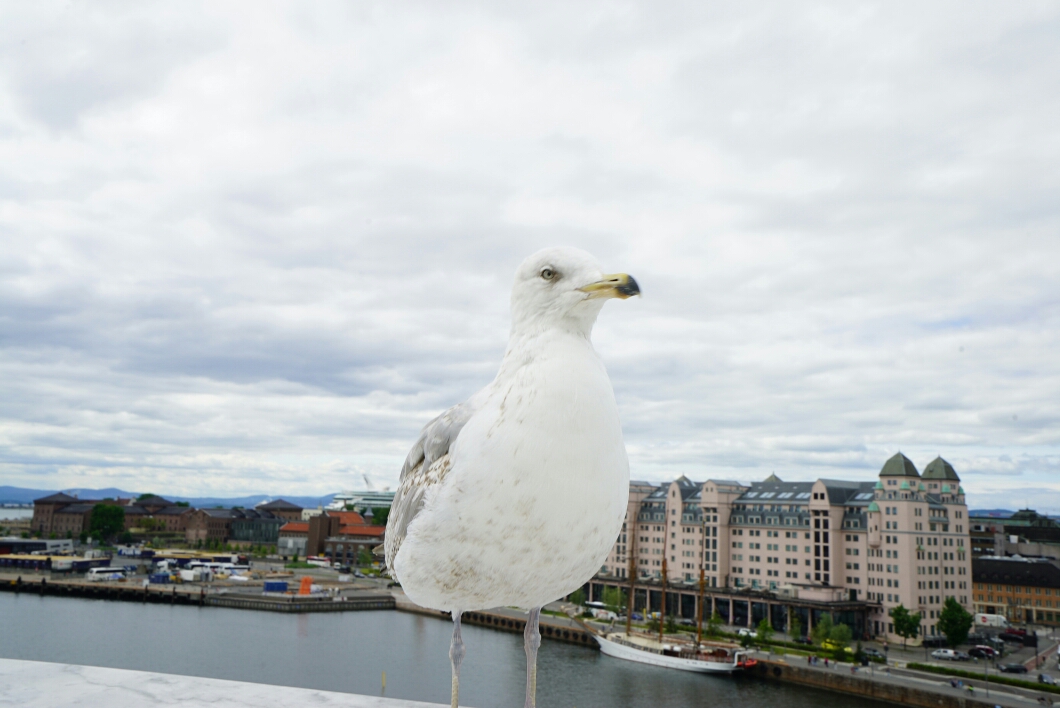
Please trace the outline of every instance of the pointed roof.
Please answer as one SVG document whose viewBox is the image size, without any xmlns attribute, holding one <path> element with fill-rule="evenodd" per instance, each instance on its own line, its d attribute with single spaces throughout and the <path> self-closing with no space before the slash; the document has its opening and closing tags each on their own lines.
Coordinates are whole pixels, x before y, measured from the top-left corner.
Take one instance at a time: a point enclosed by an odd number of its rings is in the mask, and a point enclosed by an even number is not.
<svg viewBox="0 0 1060 708">
<path fill-rule="evenodd" d="M 77 498 L 66 494 L 62 492 L 57 493 L 34 500 L 35 504 L 40 503 L 45 504 L 68 503 L 73 503 L 81 501 Z"/>
<path fill-rule="evenodd" d="M 258 505 L 256 508 L 271 511 L 301 511 L 303 508 L 280 498 L 267 503 Z"/>
<path fill-rule="evenodd" d="M 770 473 L 772 474 L 763 481 L 766 483 L 779 483 L 784 481 L 778 477 L 775 473 Z"/>
<path fill-rule="evenodd" d="M 936 457 L 933 461 L 926 466 L 922 476 L 923 479 L 960 481 L 953 467 L 941 457 Z"/>
<path fill-rule="evenodd" d="M 880 473 L 879 477 L 918 477 L 920 476 L 911 460 L 899 452 L 886 461 Z"/>
</svg>

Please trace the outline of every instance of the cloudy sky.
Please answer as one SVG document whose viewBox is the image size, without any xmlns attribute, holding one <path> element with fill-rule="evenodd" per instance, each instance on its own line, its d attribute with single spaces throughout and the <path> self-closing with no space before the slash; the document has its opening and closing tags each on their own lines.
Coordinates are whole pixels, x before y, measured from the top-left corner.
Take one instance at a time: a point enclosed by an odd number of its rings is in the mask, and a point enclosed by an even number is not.
<svg viewBox="0 0 1060 708">
<path fill-rule="evenodd" d="M 899 449 L 921 468 L 940 453 L 957 468 L 974 507 L 1025 506 L 1060 513 L 1060 19 L 1055 2 L 985 3 L 631 3 L 81 3 L 41 1 L 0 6 L 0 483 L 40 488 L 116 486 L 172 494 L 320 494 L 396 480 L 401 461 L 423 422 L 490 382 L 506 343 L 510 279 L 521 258 L 546 245 L 574 245 L 591 251 L 610 269 L 635 274 L 645 296 L 607 305 L 593 337 L 615 385 L 635 478 L 695 478 L 869 479 Z"/>
</svg>

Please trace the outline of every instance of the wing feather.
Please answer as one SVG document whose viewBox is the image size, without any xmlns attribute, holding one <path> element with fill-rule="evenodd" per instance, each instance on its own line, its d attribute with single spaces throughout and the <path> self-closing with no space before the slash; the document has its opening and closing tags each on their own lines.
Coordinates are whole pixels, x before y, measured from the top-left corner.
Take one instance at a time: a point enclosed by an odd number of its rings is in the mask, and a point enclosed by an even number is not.
<svg viewBox="0 0 1060 708">
<path fill-rule="evenodd" d="M 445 478 L 451 466 L 449 451 L 461 431 L 476 409 L 472 399 L 451 408 L 439 415 L 424 426 L 405 460 L 399 480 L 399 484 L 388 519 L 384 545 L 386 566 L 393 575 L 394 561 L 411 523 L 423 507 L 427 490 Z"/>
</svg>

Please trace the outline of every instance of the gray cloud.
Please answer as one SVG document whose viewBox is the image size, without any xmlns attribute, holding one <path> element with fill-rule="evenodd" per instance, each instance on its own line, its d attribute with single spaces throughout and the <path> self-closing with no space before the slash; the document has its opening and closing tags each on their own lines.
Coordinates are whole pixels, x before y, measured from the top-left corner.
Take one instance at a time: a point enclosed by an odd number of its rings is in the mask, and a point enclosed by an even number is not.
<svg viewBox="0 0 1060 708">
<path fill-rule="evenodd" d="M 973 501 L 1031 497 L 1059 509 L 1056 461 L 1060 444 L 1060 269 L 1055 72 L 1060 15 L 1052 5 L 667 6 L 390 6 L 317 3 L 270 14 L 204 5 L 196 12 L 143 2 L 136 6 L 10 5 L 0 22 L 0 481 L 26 486 L 118 486 L 188 494 L 264 491 L 313 494 L 359 485 L 361 472 L 391 485 L 418 426 L 490 381 L 505 346 L 510 275 L 523 256 L 547 244 L 573 244 L 638 277 L 646 296 L 606 307 L 594 337 L 615 382 L 636 477 L 870 477 L 899 449 L 923 466 L 939 453 L 955 464 Z"/>
</svg>

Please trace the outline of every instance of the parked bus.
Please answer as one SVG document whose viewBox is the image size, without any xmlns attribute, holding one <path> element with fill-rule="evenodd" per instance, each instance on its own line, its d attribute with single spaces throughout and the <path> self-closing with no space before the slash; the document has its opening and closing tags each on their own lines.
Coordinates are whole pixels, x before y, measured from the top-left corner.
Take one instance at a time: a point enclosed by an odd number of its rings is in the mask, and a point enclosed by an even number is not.
<svg viewBox="0 0 1060 708">
<path fill-rule="evenodd" d="M 102 567 L 90 569 L 86 574 L 86 580 L 93 581 L 120 580 L 126 578 L 126 569 L 123 567 Z"/>
</svg>

